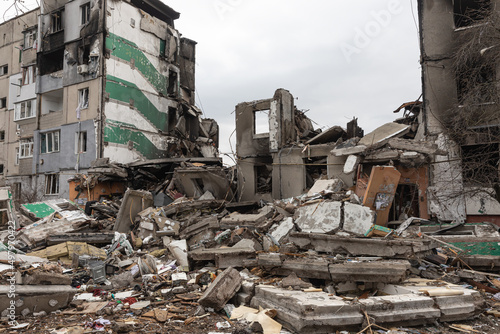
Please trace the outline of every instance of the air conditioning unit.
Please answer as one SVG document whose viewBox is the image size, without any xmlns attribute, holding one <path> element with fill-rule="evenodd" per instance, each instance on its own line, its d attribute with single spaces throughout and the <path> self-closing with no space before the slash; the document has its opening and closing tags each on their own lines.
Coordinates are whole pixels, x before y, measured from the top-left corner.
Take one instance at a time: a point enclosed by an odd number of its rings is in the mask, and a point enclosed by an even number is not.
<svg viewBox="0 0 500 334">
<path fill-rule="evenodd" d="M 88 65 L 78 65 L 77 68 L 77 73 L 83 75 L 83 74 L 87 74 L 88 72 Z"/>
</svg>

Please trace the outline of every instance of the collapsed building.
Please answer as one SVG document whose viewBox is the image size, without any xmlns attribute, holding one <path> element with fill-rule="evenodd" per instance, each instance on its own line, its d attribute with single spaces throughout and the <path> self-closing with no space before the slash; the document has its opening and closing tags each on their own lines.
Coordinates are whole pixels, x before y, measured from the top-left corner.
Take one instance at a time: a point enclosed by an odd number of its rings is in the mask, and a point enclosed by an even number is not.
<svg viewBox="0 0 500 334">
<path fill-rule="evenodd" d="M 9 116 L 2 124 L 2 139 L 7 138 L 3 154 L 5 166 L 2 170 L 5 184 L 11 185 L 16 199 L 25 194 L 25 199 L 38 200 L 59 196 L 68 198 L 70 191 L 68 181 L 77 174 L 86 173 L 95 159 L 107 158 L 112 163 L 128 163 L 155 159 L 212 158 L 217 159 L 218 129 L 215 121 L 201 118 L 202 112 L 194 105 L 195 93 L 195 42 L 182 36 L 173 26 L 180 14 L 160 1 L 54 1 L 43 1 L 41 8 L 0 25 L 0 30 L 15 37 L 3 41 L 2 49 L 11 52 L 2 68 L 2 83 L 8 95 L 0 100 Z M 21 66 L 17 66 L 16 48 L 20 49 Z"/>
</svg>

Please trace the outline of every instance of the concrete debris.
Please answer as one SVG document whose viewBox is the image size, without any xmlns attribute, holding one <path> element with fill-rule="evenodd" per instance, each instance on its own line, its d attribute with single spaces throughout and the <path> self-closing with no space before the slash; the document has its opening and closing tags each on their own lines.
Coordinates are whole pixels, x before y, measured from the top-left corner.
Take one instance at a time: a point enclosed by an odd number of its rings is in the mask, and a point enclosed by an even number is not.
<svg viewBox="0 0 500 334">
<path fill-rule="evenodd" d="M 17 148 L 24 163 L 2 166 L 0 196 L 0 313 L 4 324 L 34 332 L 44 328 L 53 333 L 77 333 L 100 331 L 124 333 L 157 331 L 201 333 L 208 330 L 239 333 L 344 333 L 348 331 L 400 333 L 415 332 L 406 326 L 428 326 L 432 333 L 443 332 L 442 322 L 469 321 L 480 313 L 491 323 L 500 315 L 500 218 L 498 179 L 498 143 L 488 141 L 496 126 L 478 124 L 460 146 L 429 122 L 445 123 L 434 119 L 420 100 L 402 104 L 395 112 L 403 111 L 402 117 L 381 126 L 366 135 L 355 117 L 344 126 L 317 129 L 290 92 L 280 87 L 267 99 L 239 103 L 235 108 L 236 138 L 235 166 L 225 167 L 218 152 L 219 130 L 216 120 L 200 118 L 204 112 L 195 106 L 196 44 L 173 27 L 180 14 L 159 0 L 94 2 L 84 5 L 50 0 L 48 5 L 25 17 L 24 31 L 12 29 L 10 21 L 0 25 L 23 36 L 2 46 L 15 47 L 39 35 L 40 45 L 24 45 L 20 53 L 22 74 L 8 73 L 9 80 L 37 81 L 32 96 L 9 94 L 9 106 L 37 100 L 35 118 L 18 123 L 16 135 L 4 132 L 7 150 Z M 486 154 L 496 158 L 486 189 L 472 180 L 484 170 L 467 171 L 461 167 L 465 157 L 479 165 L 488 164 L 472 155 L 475 147 L 487 145 Z M 78 29 L 63 29 L 68 23 L 78 5 L 85 21 Z M 474 326 L 450 324 L 448 328 L 479 332 Z M 44 176 L 44 195 L 38 196 L 37 177 Z M 35 187 L 32 194 L 26 194 L 27 178 Z M 72 121 L 54 129 L 56 119 Z M 64 95 L 78 93 L 78 103 Z M 424 96 L 425 105 L 434 105 L 434 100 Z M 63 117 L 70 107 L 76 115 Z M 71 174 L 61 182 L 58 176 Z M 71 150 L 71 159 L 62 156 Z"/>
</svg>

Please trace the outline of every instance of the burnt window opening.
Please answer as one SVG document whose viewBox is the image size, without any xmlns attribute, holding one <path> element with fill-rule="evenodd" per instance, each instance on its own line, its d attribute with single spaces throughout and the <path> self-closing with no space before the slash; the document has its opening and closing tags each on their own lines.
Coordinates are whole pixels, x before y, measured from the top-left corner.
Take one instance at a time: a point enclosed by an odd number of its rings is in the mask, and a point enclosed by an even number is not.
<svg viewBox="0 0 500 334">
<path fill-rule="evenodd" d="M 311 188 L 317 180 L 324 179 L 328 179 L 327 172 L 327 156 L 317 157 L 308 158 L 304 159 L 305 170 L 306 186 L 306 190 Z"/>
<path fill-rule="evenodd" d="M 268 164 L 258 165 L 254 166 L 255 179 L 256 185 L 256 194 L 263 194 L 272 193 L 272 167 L 271 162 Z"/>
<path fill-rule="evenodd" d="M 169 134 L 173 134 L 174 133 L 177 121 L 177 109 L 172 107 L 169 107 L 168 110 L 168 126 L 167 130 Z"/>
<path fill-rule="evenodd" d="M 90 45 L 86 45 L 82 46 L 79 46 L 78 49 L 78 65 L 85 65 L 89 63 L 90 57 Z"/>
<path fill-rule="evenodd" d="M 63 10 L 59 10 L 54 12 L 51 14 L 51 32 L 54 33 L 63 30 L 63 15 L 64 11 Z"/>
<path fill-rule="evenodd" d="M 470 26 L 486 17 L 491 7 L 490 0 L 454 0 L 454 22 L 456 28 L 460 28 Z"/>
<path fill-rule="evenodd" d="M 499 150 L 499 143 L 490 143 L 488 144 L 461 146 L 462 154 L 462 171 L 464 183 L 469 186 L 490 186 L 495 183 L 499 183 L 499 161 L 500 157 Z"/>
<path fill-rule="evenodd" d="M 492 64 L 478 63 L 472 63 L 470 62 L 459 68 L 456 74 L 457 77 L 456 81 L 457 85 L 457 97 L 460 104 L 477 104 L 494 102 L 497 93 L 496 82 L 496 69 Z"/>
<path fill-rule="evenodd" d="M 253 116 L 254 123 L 253 126 L 254 135 L 265 135 L 269 134 L 269 114 L 270 110 L 266 109 L 268 110 L 258 110 L 254 111 Z"/>
<path fill-rule="evenodd" d="M 177 95 L 178 79 L 178 73 L 170 69 L 168 79 L 168 83 L 167 92 L 169 96 L 175 96 Z"/>
<path fill-rule="evenodd" d="M 41 56 L 41 60 L 39 64 L 40 75 L 44 75 L 63 70 L 64 49 L 60 49 L 53 52 L 44 54 Z"/>
</svg>

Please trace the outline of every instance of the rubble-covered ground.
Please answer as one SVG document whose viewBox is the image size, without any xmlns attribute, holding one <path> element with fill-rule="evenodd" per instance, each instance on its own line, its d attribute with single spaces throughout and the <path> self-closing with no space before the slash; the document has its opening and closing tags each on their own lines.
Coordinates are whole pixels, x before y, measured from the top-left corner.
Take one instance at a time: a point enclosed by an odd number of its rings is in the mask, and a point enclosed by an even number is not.
<svg viewBox="0 0 500 334">
<path fill-rule="evenodd" d="M 347 191 L 340 180 L 319 180 L 307 195 L 273 202 L 227 202 L 207 192 L 195 200 L 183 196 L 172 187 L 167 191 L 171 204 L 155 206 L 155 198 L 149 191 L 128 189 L 122 197 L 93 203 L 84 210 L 66 199 L 23 205 L 16 214 L 19 229 L 2 231 L 4 246 L 0 252 L 1 310 L 0 332 L 47 333 L 87 333 L 101 331 L 112 333 L 378 333 L 498 333 L 500 324 L 500 275 L 485 257 L 474 256 L 439 237 L 466 224 L 436 225 L 432 222 L 417 218 L 409 218 L 390 228 L 373 224 L 376 218 L 352 191 Z M 497 227 L 487 224 L 472 226 L 484 238 L 498 237 Z M 433 225 L 439 233 L 428 232 Z"/>
</svg>

